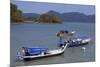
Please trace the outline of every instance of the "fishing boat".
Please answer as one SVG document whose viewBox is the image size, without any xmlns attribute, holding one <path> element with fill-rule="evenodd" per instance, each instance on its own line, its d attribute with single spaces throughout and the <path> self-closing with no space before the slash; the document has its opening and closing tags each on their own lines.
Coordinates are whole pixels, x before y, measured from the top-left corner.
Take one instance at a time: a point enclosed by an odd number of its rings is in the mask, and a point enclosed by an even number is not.
<svg viewBox="0 0 100 67">
<path fill-rule="evenodd" d="M 71 36 L 75 35 L 75 31 L 70 32 L 66 30 L 62 30 L 60 31 L 56 34 L 58 38 L 59 37 L 70 36 Z"/>
<path fill-rule="evenodd" d="M 78 46 L 87 45 L 91 40 L 91 38 L 89 36 L 85 35 L 80 35 L 76 36 L 67 36 L 63 37 L 63 38 L 65 42 L 66 44 L 66 42 L 70 44 L 66 45 L 69 47 Z"/>
<path fill-rule="evenodd" d="M 18 59 L 25 60 L 35 59 L 48 57 L 58 55 L 63 54 L 67 46 L 67 43 L 66 46 L 62 46 L 61 48 L 53 50 L 50 50 L 46 48 L 32 48 L 22 47 L 22 49 L 18 52 L 18 56 L 17 54 Z"/>
</svg>

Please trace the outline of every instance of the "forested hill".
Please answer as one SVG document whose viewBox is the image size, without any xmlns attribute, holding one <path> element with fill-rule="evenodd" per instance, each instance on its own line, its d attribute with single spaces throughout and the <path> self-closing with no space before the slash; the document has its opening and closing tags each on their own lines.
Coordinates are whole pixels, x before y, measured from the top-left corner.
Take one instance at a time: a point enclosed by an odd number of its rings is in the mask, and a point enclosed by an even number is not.
<svg viewBox="0 0 100 67">
<path fill-rule="evenodd" d="M 29 20 L 30 22 L 30 20 L 34 22 L 38 22 L 51 23 L 57 23 L 66 22 L 64 21 L 69 22 L 95 22 L 95 15 L 94 14 L 92 15 L 87 15 L 83 13 L 77 12 L 72 12 L 60 13 L 52 10 L 42 14 L 34 13 L 22 13 L 24 12 L 20 10 L 22 9 L 18 9 L 18 6 L 16 4 L 12 4 L 11 2 L 10 7 L 11 11 L 10 15 L 11 13 L 11 19 L 10 17 L 11 22 L 23 22 L 27 20 Z"/>
<path fill-rule="evenodd" d="M 54 11 L 49 11 L 45 14 L 49 14 L 54 15 L 60 18 L 61 21 L 76 22 L 95 22 L 95 15 L 94 14 L 92 15 L 87 15 L 83 13 L 77 12 L 73 12 L 61 13 Z M 34 13 L 23 13 L 23 16 L 28 17 L 34 17 L 40 14 Z"/>
</svg>

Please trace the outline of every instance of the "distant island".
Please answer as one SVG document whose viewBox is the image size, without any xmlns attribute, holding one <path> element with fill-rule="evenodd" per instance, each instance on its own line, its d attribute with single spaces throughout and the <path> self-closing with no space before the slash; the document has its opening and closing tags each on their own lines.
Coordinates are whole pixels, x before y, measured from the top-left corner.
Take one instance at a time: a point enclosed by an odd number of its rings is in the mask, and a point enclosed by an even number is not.
<svg viewBox="0 0 100 67">
<path fill-rule="evenodd" d="M 11 10 L 11 22 L 20 23 L 18 22 L 23 22 L 24 24 L 24 21 L 33 21 L 34 24 L 35 22 L 42 23 L 55 23 L 70 22 L 88 22 L 92 23 L 95 22 L 95 15 L 87 15 L 83 13 L 78 12 L 74 12 L 62 13 L 57 12 L 52 10 L 47 12 L 43 14 L 31 13 L 24 13 L 16 7 L 18 6 L 16 5 L 11 3 L 10 5 L 12 6 L 10 6 Z"/>
</svg>

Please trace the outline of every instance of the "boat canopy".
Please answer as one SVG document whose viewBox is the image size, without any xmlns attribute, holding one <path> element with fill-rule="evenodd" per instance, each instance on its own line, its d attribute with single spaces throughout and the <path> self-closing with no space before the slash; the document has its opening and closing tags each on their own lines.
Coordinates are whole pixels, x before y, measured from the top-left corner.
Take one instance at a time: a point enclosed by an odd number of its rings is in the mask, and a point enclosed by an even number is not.
<svg viewBox="0 0 100 67">
<path fill-rule="evenodd" d="M 87 35 L 80 35 L 78 36 L 67 36 L 63 37 L 66 39 L 68 38 L 75 39 L 86 39 L 90 37 Z"/>
<path fill-rule="evenodd" d="M 28 52 L 31 53 L 37 53 L 41 52 L 46 51 L 49 49 L 47 48 L 28 48 Z"/>
</svg>

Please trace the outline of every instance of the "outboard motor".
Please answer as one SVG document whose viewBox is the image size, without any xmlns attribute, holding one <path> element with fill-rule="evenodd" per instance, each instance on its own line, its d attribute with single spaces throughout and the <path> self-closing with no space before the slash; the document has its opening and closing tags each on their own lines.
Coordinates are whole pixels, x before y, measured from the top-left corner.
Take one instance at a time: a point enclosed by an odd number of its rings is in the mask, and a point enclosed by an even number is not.
<svg viewBox="0 0 100 67">
<path fill-rule="evenodd" d="M 26 51 L 26 47 L 22 47 L 22 48 L 18 50 L 16 59 L 19 60 L 23 60 L 23 57 L 27 54 Z"/>
</svg>

